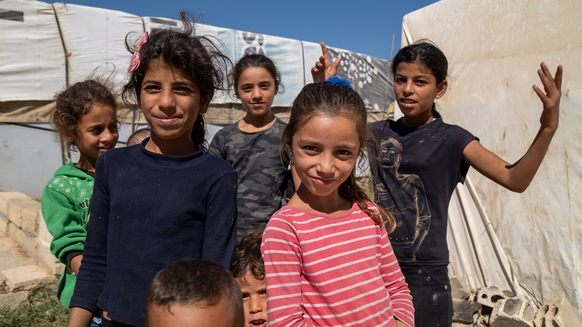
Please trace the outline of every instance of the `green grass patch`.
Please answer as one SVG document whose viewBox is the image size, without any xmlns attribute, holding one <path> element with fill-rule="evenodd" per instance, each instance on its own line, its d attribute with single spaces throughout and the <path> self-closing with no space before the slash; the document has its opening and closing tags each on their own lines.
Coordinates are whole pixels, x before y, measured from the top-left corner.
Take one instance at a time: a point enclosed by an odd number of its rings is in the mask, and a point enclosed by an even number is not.
<svg viewBox="0 0 582 327">
<path fill-rule="evenodd" d="M 7 327 L 23 327 L 34 326 L 49 327 L 66 326 L 70 310 L 64 308 L 57 297 L 57 284 L 51 284 L 49 285 L 40 285 L 31 290 L 28 298 L 13 308 L 6 306 L 0 308 L 0 326 Z"/>
</svg>

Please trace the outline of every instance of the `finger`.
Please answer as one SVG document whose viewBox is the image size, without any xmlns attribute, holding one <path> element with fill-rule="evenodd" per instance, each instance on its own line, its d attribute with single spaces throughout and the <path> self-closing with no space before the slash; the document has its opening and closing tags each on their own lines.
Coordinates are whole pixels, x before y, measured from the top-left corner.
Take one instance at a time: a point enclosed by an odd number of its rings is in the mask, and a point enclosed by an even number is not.
<svg viewBox="0 0 582 327">
<path fill-rule="evenodd" d="M 324 42 L 321 42 L 322 52 L 324 58 L 328 60 L 329 60 L 329 54 L 326 46 Z"/>
<path fill-rule="evenodd" d="M 559 91 L 561 92 L 562 81 L 563 73 L 563 69 L 562 65 L 560 65 L 557 67 L 556 74 L 554 80 L 554 82 L 558 90 Z"/>
<path fill-rule="evenodd" d="M 533 87 L 534 91 L 535 91 L 542 102 L 545 103 L 547 101 L 547 97 L 545 93 L 538 87 L 535 85 L 533 85 Z"/>
<path fill-rule="evenodd" d="M 341 60 L 341 56 L 340 58 L 337 58 L 333 64 L 332 67 L 333 70 L 337 70 L 338 65 L 339 66 Z"/>
</svg>

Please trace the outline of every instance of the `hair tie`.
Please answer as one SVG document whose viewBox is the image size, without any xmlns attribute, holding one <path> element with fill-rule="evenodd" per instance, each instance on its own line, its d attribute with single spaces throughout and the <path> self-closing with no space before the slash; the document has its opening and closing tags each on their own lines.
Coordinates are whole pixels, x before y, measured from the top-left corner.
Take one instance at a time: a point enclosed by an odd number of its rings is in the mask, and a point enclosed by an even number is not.
<svg viewBox="0 0 582 327">
<path fill-rule="evenodd" d="M 128 72 L 132 73 L 139 67 L 140 63 L 140 52 L 143 46 L 148 40 L 148 32 L 144 32 L 140 37 L 134 53 L 131 59 L 129 69 L 128 67 Z"/>
<path fill-rule="evenodd" d="M 341 85 L 350 87 L 351 88 L 352 88 L 350 83 L 348 80 L 341 78 L 340 78 L 337 76 L 332 76 L 334 77 L 330 77 L 327 81 L 333 84 Z"/>
</svg>

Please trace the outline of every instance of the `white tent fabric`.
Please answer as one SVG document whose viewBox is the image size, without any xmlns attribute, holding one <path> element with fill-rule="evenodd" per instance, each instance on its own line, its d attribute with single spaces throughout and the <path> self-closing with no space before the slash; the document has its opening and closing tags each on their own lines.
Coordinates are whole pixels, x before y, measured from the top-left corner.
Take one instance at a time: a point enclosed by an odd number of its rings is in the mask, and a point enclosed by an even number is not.
<svg viewBox="0 0 582 327">
<path fill-rule="evenodd" d="M 1 1 L 0 6 L 0 82 L 2 86 L 0 93 L 0 101 L 43 100 L 51 100 L 56 92 L 60 90 L 65 84 L 65 65 L 64 54 L 59 33 L 52 6 L 46 3 L 33 1 L 20 2 L 12 1 Z"/>
<path fill-rule="evenodd" d="M 0 94 L 0 122 L 46 122 L 48 115 L 43 107 L 46 103 L 8 104 L 7 101 L 51 101 L 55 93 L 66 86 L 91 76 L 105 76 L 114 71 L 113 78 L 114 86 L 119 90 L 128 78 L 127 68 L 132 55 L 125 49 L 125 39 L 128 33 L 135 32 L 136 39 L 142 33 L 157 28 L 173 28 L 181 26 L 181 22 L 167 18 L 141 17 L 118 11 L 63 3 L 49 4 L 37 1 L 4 0 L 0 3 L 0 84 L 4 86 Z M 305 84 L 312 82 L 310 69 L 322 53 L 319 44 L 267 35 L 197 24 L 197 35 L 210 35 L 233 63 L 248 53 L 262 53 L 270 57 L 276 64 L 281 74 L 285 92 L 278 94 L 274 101 L 273 107 L 287 108 Z M 387 71 L 387 61 L 336 48 L 328 47 L 333 58 L 343 58 L 339 75 L 351 81 L 355 89 L 361 93 L 370 112 L 385 113 L 393 101 L 392 90 Z M 215 105 L 221 105 L 221 109 L 233 108 L 241 103 L 238 99 L 225 93 L 217 93 L 211 102 Z M 228 123 L 234 123 L 223 117 L 217 120 Z"/>
<path fill-rule="evenodd" d="M 108 71 L 115 69 L 120 73 L 115 75 L 114 83 L 118 87 L 124 84 L 127 79 L 126 69 L 129 64 L 131 56 L 124 46 L 125 35 L 132 31 L 143 31 L 143 25 L 140 17 L 117 11 L 63 3 L 54 4 L 66 51 L 69 71 L 69 84 L 86 79 L 96 68 Z"/>
<path fill-rule="evenodd" d="M 526 152 L 538 130 L 542 105 L 532 88 L 533 83 L 542 86 L 536 71 L 543 60 L 554 74 L 558 64 L 562 64 L 565 71 L 562 90 L 560 125 L 545 158 L 529 188 L 522 194 L 512 193 L 472 170 L 469 175 L 475 186 L 478 202 L 467 196 L 460 196 L 458 204 L 453 201 L 450 211 L 451 225 L 450 241 L 453 271 L 479 271 L 479 267 L 498 266 L 492 274 L 469 280 L 474 286 L 486 286 L 500 270 L 502 278 L 506 280 L 507 266 L 478 251 L 472 259 L 465 258 L 471 254 L 456 251 L 464 246 L 453 244 L 459 235 L 453 222 L 465 219 L 458 213 L 459 207 L 482 204 L 517 279 L 524 287 L 547 300 L 565 297 L 575 306 L 582 310 L 582 250 L 580 246 L 582 234 L 582 153 L 581 149 L 582 101 L 582 3 L 578 0 L 549 0 L 545 1 L 499 0 L 477 1 L 443 0 L 404 16 L 402 38 L 403 46 L 423 38 L 431 39 L 444 51 L 449 61 L 450 87 L 446 94 L 437 104 L 448 122 L 461 125 L 480 138 L 483 145 L 510 162 L 515 162 Z M 470 228 L 471 237 L 465 236 L 464 243 L 482 237 L 482 232 Z M 476 227 L 481 217 L 469 212 L 468 217 Z M 490 228 L 487 224 L 478 229 Z"/>
</svg>

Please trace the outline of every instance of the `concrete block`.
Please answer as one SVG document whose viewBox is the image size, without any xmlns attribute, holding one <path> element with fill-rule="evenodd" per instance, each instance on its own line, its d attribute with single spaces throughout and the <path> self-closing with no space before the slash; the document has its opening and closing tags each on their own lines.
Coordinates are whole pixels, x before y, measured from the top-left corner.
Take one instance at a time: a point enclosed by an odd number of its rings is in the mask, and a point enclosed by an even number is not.
<svg viewBox="0 0 582 327">
<path fill-rule="evenodd" d="M 27 232 L 38 236 L 38 217 L 40 214 L 40 202 L 34 200 L 34 205 L 22 208 L 21 212 L 22 220 L 22 229 Z"/>
<path fill-rule="evenodd" d="M 536 312 L 536 308 L 531 304 L 526 304 L 526 306 L 522 314 L 522 317 L 527 321 L 534 321 L 535 316 Z"/>
<path fill-rule="evenodd" d="M 474 320 L 475 313 L 478 313 L 481 308 L 481 304 L 477 302 L 453 298 L 453 322 L 467 324 L 472 324 Z"/>
<path fill-rule="evenodd" d="M 17 306 L 22 302 L 28 298 L 29 292 L 30 291 L 21 291 L 21 292 L 2 294 L 0 296 L 0 307 L 4 307 L 7 306 L 13 309 Z"/>
<path fill-rule="evenodd" d="M 522 310 L 525 306 L 525 302 L 521 299 L 517 297 L 513 297 L 511 298 L 498 300 L 493 311 L 491 315 L 490 322 L 490 327 L 533 327 L 533 320 L 527 321 L 521 316 Z"/>
<path fill-rule="evenodd" d="M 539 309 L 535 317 L 534 322 L 534 327 L 563 327 L 582 326 L 582 315 L 564 298 L 555 300 Z"/>
<path fill-rule="evenodd" d="M 9 224 L 8 232 L 8 236 L 12 239 L 27 253 L 32 257 L 36 257 L 36 247 L 37 243 L 34 234 L 27 233 L 13 224 Z"/>
<path fill-rule="evenodd" d="M 503 290 L 496 286 L 490 286 L 490 287 L 478 289 L 476 293 L 475 300 L 485 306 L 492 308 L 494 308 L 496 304 L 499 300 L 517 296 L 515 294 L 509 291 Z"/>
<path fill-rule="evenodd" d="M 7 217 L 4 213 L 0 212 L 0 236 L 2 237 L 6 237 L 8 232 L 8 229 L 9 221 Z"/>
<path fill-rule="evenodd" d="M 52 242 L 53 237 L 51 233 L 49 231 L 47 227 L 41 212 L 38 218 L 38 232 L 37 237 L 45 242 L 49 244 Z"/>
<path fill-rule="evenodd" d="M 37 239 L 37 254 L 36 258 L 38 261 L 40 266 L 47 270 L 49 272 L 56 275 L 60 275 L 65 267 L 50 251 L 50 244 L 48 244 L 44 241 L 38 238 Z"/>
<path fill-rule="evenodd" d="M 31 200 L 31 198 L 26 195 L 22 193 L 16 192 L 0 192 L 0 212 L 5 213 L 3 214 L 8 215 L 8 204 L 13 200 Z"/>
<path fill-rule="evenodd" d="M 11 269 L 8 269 L 0 271 L 6 278 L 6 284 L 10 292 L 14 292 L 31 289 L 35 286 L 42 283 L 47 284 L 56 282 L 56 277 L 52 274 L 49 273 L 41 267 L 37 265 L 30 265 Z"/>
<path fill-rule="evenodd" d="M 459 299 L 468 300 L 472 294 L 471 291 L 470 287 L 467 286 L 464 280 L 461 276 L 457 275 L 453 275 L 450 279 L 452 298 L 455 299 Z"/>
<path fill-rule="evenodd" d="M 22 229 L 22 211 L 24 208 L 33 207 L 40 209 L 40 205 L 39 201 L 29 200 L 16 199 L 9 202 L 8 207 L 8 214 L 7 216 L 9 220 Z"/>
</svg>

